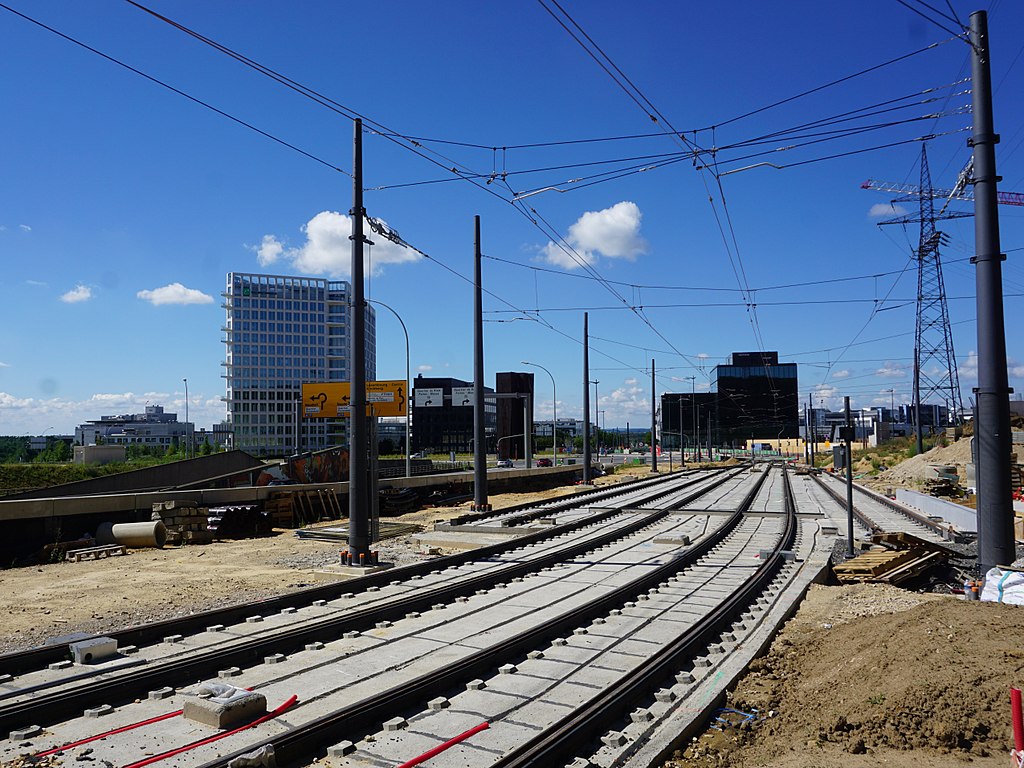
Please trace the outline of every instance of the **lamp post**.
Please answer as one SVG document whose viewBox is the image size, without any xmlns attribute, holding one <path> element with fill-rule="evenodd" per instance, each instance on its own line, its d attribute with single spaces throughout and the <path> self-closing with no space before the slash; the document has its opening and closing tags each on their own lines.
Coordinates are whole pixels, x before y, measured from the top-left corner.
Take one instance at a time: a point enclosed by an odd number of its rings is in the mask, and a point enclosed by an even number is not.
<svg viewBox="0 0 1024 768">
<path fill-rule="evenodd" d="M 406 366 L 406 422 L 405 445 L 405 477 L 411 477 L 411 449 L 410 440 L 411 434 L 410 429 L 411 409 L 409 401 L 411 395 L 410 388 L 410 349 L 409 336 L 406 325 L 395 309 L 381 301 L 368 299 L 368 302 L 379 305 L 390 311 L 396 318 L 400 324 L 405 336 Z"/>
<path fill-rule="evenodd" d="M 186 444 L 185 449 L 186 459 L 190 457 L 190 442 L 189 405 L 187 378 L 183 378 L 183 380 L 185 391 L 185 413 L 186 421 L 185 425 L 186 429 Z"/>
<path fill-rule="evenodd" d="M 598 410 L 599 406 L 598 389 L 599 380 L 592 380 L 590 381 L 594 386 L 595 410 L 595 430 L 597 430 L 597 434 L 595 437 L 595 448 L 600 455 L 600 437 L 598 421 Z M 585 414 L 588 419 L 590 414 Z"/>
<path fill-rule="evenodd" d="M 557 398 L 555 381 L 553 376 L 547 368 L 539 364 L 527 361 L 521 361 L 521 364 L 537 367 L 546 372 L 549 376 L 551 380 L 553 392 L 552 438 L 553 445 L 552 446 L 553 453 L 552 462 L 552 466 L 557 466 Z"/>
</svg>

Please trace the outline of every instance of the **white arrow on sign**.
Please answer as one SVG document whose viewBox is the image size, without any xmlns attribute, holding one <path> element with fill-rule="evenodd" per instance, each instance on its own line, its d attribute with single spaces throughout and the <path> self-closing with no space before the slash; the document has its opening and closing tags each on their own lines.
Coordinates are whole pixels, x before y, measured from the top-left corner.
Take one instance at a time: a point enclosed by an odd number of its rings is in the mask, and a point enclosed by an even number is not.
<svg viewBox="0 0 1024 768">
<path fill-rule="evenodd" d="M 469 387 L 452 387 L 452 406 L 472 406 L 474 403 L 474 396 L 475 388 L 471 386 Z"/>
</svg>

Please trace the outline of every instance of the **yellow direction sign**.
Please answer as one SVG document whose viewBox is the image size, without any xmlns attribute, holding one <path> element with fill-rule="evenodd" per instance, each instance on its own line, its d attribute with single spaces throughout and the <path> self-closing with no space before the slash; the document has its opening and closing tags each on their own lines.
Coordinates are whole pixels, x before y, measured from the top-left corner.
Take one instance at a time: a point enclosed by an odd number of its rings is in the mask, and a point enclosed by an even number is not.
<svg viewBox="0 0 1024 768">
<path fill-rule="evenodd" d="M 302 384 L 302 415 L 307 418 L 325 418 L 348 417 L 350 413 L 350 384 L 346 382 Z M 384 416 L 404 416 L 407 412 L 406 382 L 402 380 L 366 382 L 367 415 Z"/>
</svg>

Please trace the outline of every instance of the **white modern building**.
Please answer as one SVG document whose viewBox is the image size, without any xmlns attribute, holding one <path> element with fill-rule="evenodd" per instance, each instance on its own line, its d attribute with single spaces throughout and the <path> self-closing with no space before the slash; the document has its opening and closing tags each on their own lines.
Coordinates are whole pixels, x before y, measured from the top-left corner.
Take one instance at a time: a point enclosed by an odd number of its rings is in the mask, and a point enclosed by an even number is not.
<svg viewBox="0 0 1024 768">
<path fill-rule="evenodd" d="M 78 445 L 85 446 L 105 444 L 110 445 L 141 445 L 151 448 L 175 446 L 186 441 L 192 427 L 191 423 L 177 422 L 177 413 L 166 413 L 161 405 L 145 406 L 145 413 L 104 416 L 76 427 L 74 439 Z"/>
<path fill-rule="evenodd" d="M 228 272 L 223 305 L 226 311 L 224 372 L 228 421 L 231 431 L 231 447 L 262 456 L 284 456 L 299 450 L 313 450 L 346 443 L 347 419 L 300 419 L 301 383 L 349 382 L 350 283 L 316 278 Z M 366 307 L 366 380 L 376 379 L 376 334 L 374 309 Z"/>
</svg>

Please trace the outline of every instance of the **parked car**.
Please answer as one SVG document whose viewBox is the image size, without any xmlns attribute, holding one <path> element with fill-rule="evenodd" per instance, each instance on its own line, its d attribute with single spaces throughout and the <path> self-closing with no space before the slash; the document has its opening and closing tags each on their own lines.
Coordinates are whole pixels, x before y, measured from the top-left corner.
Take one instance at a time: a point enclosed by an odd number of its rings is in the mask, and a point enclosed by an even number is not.
<svg viewBox="0 0 1024 768">
<path fill-rule="evenodd" d="M 551 458 L 538 458 L 536 461 L 536 467 L 552 467 L 553 465 Z"/>
<path fill-rule="evenodd" d="M 497 465 L 495 465 L 499 468 L 514 468 L 514 461 L 507 459 L 502 460 L 498 460 Z"/>
</svg>

